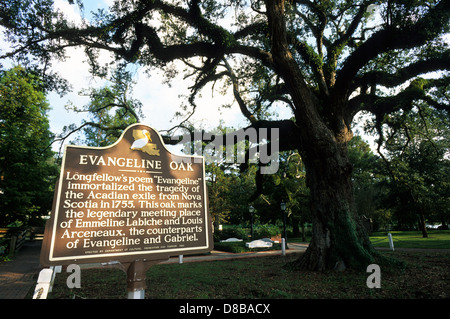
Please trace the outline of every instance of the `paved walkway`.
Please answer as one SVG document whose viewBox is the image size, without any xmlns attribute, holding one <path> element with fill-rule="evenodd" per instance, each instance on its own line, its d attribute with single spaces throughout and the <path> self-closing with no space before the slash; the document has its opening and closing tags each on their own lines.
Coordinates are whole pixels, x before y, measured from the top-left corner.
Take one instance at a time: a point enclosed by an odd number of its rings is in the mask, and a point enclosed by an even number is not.
<svg viewBox="0 0 450 319">
<path fill-rule="evenodd" d="M 25 243 L 12 261 L 0 263 L 0 299 L 24 299 L 31 288 L 35 286 L 40 269 L 39 260 L 41 245 L 41 241 L 30 241 Z"/>
<path fill-rule="evenodd" d="M 12 261 L 0 263 L 0 299 L 24 299 L 29 292 L 36 286 L 38 276 L 41 269 L 39 263 L 39 259 L 41 247 L 41 241 L 26 242 L 16 256 Z M 242 258 L 259 257 L 271 255 L 281 255 L 281 250 L 276 251 L 254 252 L 236 254 L 217 251 L 213 250 L 211 254 L 199 256 L 187 256 L 183 257 L 183 263 L 194 262 L 220 260 L 225 260 Z M 305 251 L 309 244 L 297 243 L 288 243 L 289 249 L 286 250 L 286 254 Z M 80 266 L 83 268 L 103 268 L 102 264 L 85 264 Z M 163 263 L 179 263 L 179 257 L 174 257 Z"/>
<path fill-rule="evenodd" d="M 199 256 L 187 256 L 183 258 L 183 263 L 205 261 L 210 261 L 225 260 L 247 258 L 256 257 L 260 257 L 272 255 L 281 255 L 281 250 L 269 251 L 252 252 L 238 253 L 231 253 L 212 250 L 211 254 Z M 288 243 L 289 249 L 286 249 L 286 254 L 289 254 L 297 252 L 304 252 L 308 246 L 308 244 L 302 243 Z M 170 263 L 179 263 L 179 257 L 174 257 L 161 264 Z"/>
</svg>

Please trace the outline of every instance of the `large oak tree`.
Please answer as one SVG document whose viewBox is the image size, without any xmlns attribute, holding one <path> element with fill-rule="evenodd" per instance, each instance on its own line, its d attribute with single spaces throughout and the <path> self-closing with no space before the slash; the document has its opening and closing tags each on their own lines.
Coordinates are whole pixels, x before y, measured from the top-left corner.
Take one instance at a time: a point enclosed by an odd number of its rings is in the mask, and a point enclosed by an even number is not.
<svg viewBox="0 0 450 319">
<path fill-rule="evenodd" d="M 359 268 L 376 261 L 377 255 L 355 216 L 351 178 L 352 167 L 347 157 L 347 144 L 352 138 L 351 123 L 358 112 L 369 111 L 380 124 L 385 115 L 401 110 L 410 112 L 414 100 L 425 100 L 436 108 L 448 110 L 448 105 L 433 95 L 435 87 L 449 86 L 447 74 L 441 72 L 434 78 L 417 81 L 418 75 L 449 69 L 449 49 L 443 38 L 449 27 L 450 0 L 418 0 L 396 1 L 354 0 L 317 1 L 313 0 L 191 1 L 161 1 L 157 0 L 123 1 L 116 0 L 110 9 L 96 12 L 93 21 L 79 25 L 70 24 L 58 12 L 52 12 L 52 0 L 5 0 L 0 6 L 0 22 L 7 30 L 11 46 L 10 51 L 2 53 L 4 57 L 15 56 L 44 67 L 55 57 L 61 58 L 65 47 L 84 46 L 95 73 L 105 70 L 96 60 L 101 49 L 111 52 L 119 61 L 138 64 L 148 68 L 162 68 L 173 74 L 172 61 L 183 61 L 186 67 L 186 75 L 192 86 L 191 106 L 195 111 L 195 96 L 208 84 L 222 80 L 232 88 L 241 112 L 254 128 L 279 128 L 279 150 L 298 150 L 306 167 L 313 223 L 313 237 L 308 249 L 298 263 L 300 267 L 319 270 L 347 267 Z M 261 111 L 270 107 L 288 107 L 293 113 L 292 119 L 271 121 L 261 117 Z M 60 83 L 49 76 L 49 84 L 60 88 Z"/>
</svg>

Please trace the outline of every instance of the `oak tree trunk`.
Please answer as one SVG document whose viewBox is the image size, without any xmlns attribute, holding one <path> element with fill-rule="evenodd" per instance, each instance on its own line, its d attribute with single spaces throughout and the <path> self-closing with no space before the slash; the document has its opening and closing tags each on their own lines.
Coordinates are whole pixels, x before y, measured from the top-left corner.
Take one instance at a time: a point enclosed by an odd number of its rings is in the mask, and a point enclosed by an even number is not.
<svg viewBox="0 0 450 319">
<path fill-rule="evenodd" d="M 345 113 L 347 98 L 344 92 L 323 93 L 322 99 L 313 94 L 289 49 L 286 26 L 284 18 L 284 0 L 276 1 L 266 1 L 267 13 L 271 38 L 273 61 L 275 69 L 285 82 L 293 102 L 298 135 L 298 149 L 305 164 L 307 176 L 307 183 L 311 194 L 312 234 L 312 240 L 307 250 L 301 259 L 296 263 L 296 267 L 319 270 L 350 268 L 361 268 L 373 262 L 376 254 L 370 243 L 367 234 L 356 218 L 354 209 L 351 178 L 351 167 L 347 155 L 347 143 L 352 137 Z"/>
<path fill-rule="evenodd" d="M 299 129 L 300 142 L 298 147 L 306 168 L 307 184 L 310 190 L 311 198 L 312 234 L 312 240 L 305 254 L 296 262 L 296 266 L 305 269 L 324 271 L 333 269 L 340 270 L 347 268 L 358 269 L 364 269 L 370 264 L 375 262 L 379 256 L 371 244 L 366 230 L 356 213 L 353 196 L 352 181 L 352 167 L 347 154 L 347 144 L 352 135 L 342 119 L 335 122 L 336 124 L 325 123 L 316 119 L 316 123 L 310 123 L 308 132 Z M 302 117 L 303 122 L 309 117 Z"/>
<path fill-rule="evenodd" d="M 296 266 L 304 269 L 317 270 L 322 270 L 353 268 L 362 268 L 374 262 L 376 253 L 369 241 L 368 235 L 356 215 L 354 209 L 351 179 L 351 166 L 347 158 L 346 150 L 342 149 L 326 155 L 316 150 L 306 150 L 304 158 L 307 174 L 307 181 L 311 192 L 312 238 L 310 245 L 305 254 L 297 261 Z"/>
</svg>

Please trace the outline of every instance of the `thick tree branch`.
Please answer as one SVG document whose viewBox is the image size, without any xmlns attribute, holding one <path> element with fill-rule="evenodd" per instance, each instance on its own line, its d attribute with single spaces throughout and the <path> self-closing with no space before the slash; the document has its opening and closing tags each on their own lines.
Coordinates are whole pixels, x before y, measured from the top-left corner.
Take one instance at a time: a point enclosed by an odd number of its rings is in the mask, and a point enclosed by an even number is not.
<svg viewBox="0 0 450 319">
<path fill-rule="evenodd" d="M 274 68 L 285 82 L 293 101 L 295 108 L 296 118 L 301 121 L 306 120 L 316 119 L 315 123 L 321 122 L 314 106 L 314 96 L 307 84 L 303 74 L 289 49 L 285 18 L 284 1 L 280 0 L 276 1 L 270 1 L 266 0 L 266 4 L 269 28 L 271 40 L 271 51 L 273 58 Z M 306 121 L 304 124 L 307 125 L 312 122 Z M 310 128 L 305 127 L 306 131 Z"/>
<path fill-rule="evenodd" d="M 336 40 L 327 47 L 327 61 L 325 69 L 327 81 L 330 87 L 334 86 L 336 82 L 336 72 L 337 62 L 341 54 L 343 49 L 353 35 L 356 30 L 360 24 L 363 17 L 369 5 L 375 1 L 368 1 L 359 6 L 358 11 L 349 25 L 346 31 L 342 33 L 338 32 L 339 36 Z"/>
<path fill-rule="evenodd" d="M 450 13 L 450 0 L 442 0 L 419 20 L 414 24 L 407 27 L 399 28 L 388 26 L 384 29 L 373 34 L 367 41 L 362 44 L 345 60 L 343 68 L 337 74 L 336 86 L 335 91 L 347 92 L 356 74 L 370 61 L 382 53 L 397 49 L 410 49 L 424 44 L 442 32 L 443 28 L 447 26 Z"/>
<path fill-rule="evenodd" d="M 267 139 L 271 141 L 271 129 L 277 129 L 279 138 L 277 141 L 279 144 L 279 151 L 284 151 L 295 150 L 299 147 L 298 140 L 298 132 L 299 128 L 292 120 L 282 120 L 274 121 L 260 120 L 252 123 L 246 127 L 224 135 L 224 141 L 226 141 L 228 136 L 230 141 L 232 137 L 237 135 L 240 136 L 244 136 L 246 131 L 253 128 L 258 135 L 261 129 L 267 129 Z M 206 143 L 211 142 L 211 139 L 204 139 L 204 134 L 201 135 L 196 133 L 193 128 L 189 128 L 184 126 L 176 126 L 187 130 L 190 136 L 190 140 L 194 141 L 196 138 L 201 137 L 201 141 Z M 183 140 L 182 136 L 177 139 L 169 136 L 163 136 L 164 142 L 169 145 L 177 145 Z"/>
<path fill-rule="evenodd" d="M 228 72 L 228 76 L 229 76 L 232 82 L 233 90 L 234 97 L 238 104 L 242 114 L 252 123 L 256 123 L 256 119 L 255 117 L 248 109 L 240 94 L 239 90 L 239 86 L 237 78 L 227 60 L 223 59 L 226 68 Z"/>
<path fill-rule="evenodd" d="M 376 1 L 374 0 L 368 0 L 370 1 L 366 1 L 360 5 L 358 11 L 347 29 L 344 34 L 343 33 L 334 45 L 339 46 L 348 41 L 353 35 L 357 29 L 361 22 L 366 12 L 369 5 L 376 3 Z"/>
<path fill-rule="evenodd" d="M 379 71 L 372 71 L 368 72 L 363 75 L 356 78 L 351 86 L 350 91 L 354 91 L 356 88 L 360 87 L 364 88 L 373 85 L 379 85 L 387 87 L 394 87 L 400 85 L 413 78 L 419 75 L 440 70 L 450 70 L 450 50 L 443 52 L 440 57 L 436 57 L 430 58 L 413 63 L 399 70 L 395 74 Z"/>
<path fill-rule="evenodd" d="M 414 101 L 419 100 L 425 101 L 430 105 L 438 109 L 450 111 L 450 105 L 439 103 L 426 94 L 426 89 L 433 87 L 448 85 L 448 81 L 444 80 L 429 80 L 424 84 L 419 81 L 417 82 L 413 81 L 410 86 L 395 96 L 381 97 L 374 94 L 362 94 L 350 100 L 348 107 L 353 117 L 358 111 L 367 111 L 377 116 L 378 119 L 382 120 L 386 114 L 390 114 L 399 110 L 409 111 L 412 107 Z"/>
<path fill-rule="evenodd" d="M 323 63 L 321 55 L 314 52 L 312 48 L 308 44 L 304 42 L 297 41 L 295 36 L 288 35 L 289 39 L 295 49 L 300 55 L 306 65 L 308 65 L 311 69 L 319 86 L 321 92 L 327 96 L 329 95 L 329 91 L 323 71 Z"/>
<path fill-rule="evenodd" d="M 244 27 L 240 30 L 236 31 L 234 34 L 234 38 L 237 40 L 244 38 L 248 36 L 262 35 L 266 34 L 268 32 L 267 27 L 267 23 L 263 22 L 258 22 Z"/>
</svg>

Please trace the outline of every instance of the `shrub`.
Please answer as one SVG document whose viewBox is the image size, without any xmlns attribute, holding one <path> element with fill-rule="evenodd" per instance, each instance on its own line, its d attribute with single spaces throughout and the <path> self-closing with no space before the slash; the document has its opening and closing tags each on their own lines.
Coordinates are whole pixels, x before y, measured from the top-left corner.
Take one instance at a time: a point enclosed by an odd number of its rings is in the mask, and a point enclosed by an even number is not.
<svg viewBox="0 0 450 319">
<path fill-rule="evenodd" d="M 245 252 L 250 250 L 245 246 L 245 242 L 216 242 L 214 245 L 214 249 L 219 251 L 223 251 L 233 253 L 240 253 Z"/>
<path fill-rule="evenodd" d="M 214 234 L 214 240 L 216 241 L 225 240 L 229 238 L 236 238 L 240 239 L 245 240 L 248 238 L 248 230 L 244 228 L 237 226 L 229 226 L 220 231 L 216 231 Z"/>
<path fill-rule="evenodd" d="M 270 238 L 277 235 L 281 233 L 283 231 L 277 226 L 268 224 L 265 224 L 261 225 L 257 225 L 254 229 L 254 238 L 257 239 L 266 238 Z"/>
<path fill-rule="evenodd" d="M 274 243 L 272 247 L 256 248 L 247 248 L 244 241 L 241 242 L 218 242 L 214 243 L 214 249 L 220 251 L 228 252 L 233 253 L 238 253 L 249 252 L 262 251 L 277 250 L 281 250 L 281 245 L 279 244 L 275 244 Z"/>
</svg>

